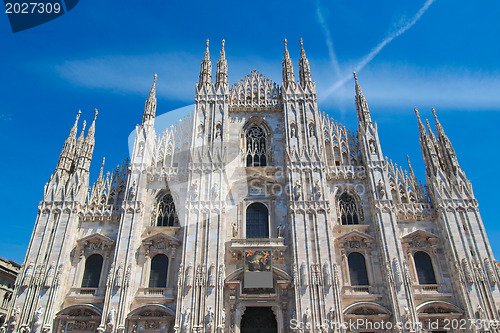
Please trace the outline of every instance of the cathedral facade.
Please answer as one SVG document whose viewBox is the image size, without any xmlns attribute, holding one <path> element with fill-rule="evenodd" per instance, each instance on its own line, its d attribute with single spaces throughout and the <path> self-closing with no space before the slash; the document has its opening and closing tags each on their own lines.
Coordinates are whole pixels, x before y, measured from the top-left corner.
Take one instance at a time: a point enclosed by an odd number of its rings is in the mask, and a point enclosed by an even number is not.
<svg viewBox="0 0 500 333">
<path fill-rule="evenodd" d="M 499 332 L 500 274 L 487 238 L 472 187 L 434 110 L 435 130 L 415 110 L 426 171 L 426 187 L 416 179 L 409 160 L 407 171 L 384 157 L 376 126 L 355 74 L 355 104 L 359 125 L 353 132 L 319 111 L 315 85 L 301 40 L 298 80 L 285 42 L 281 85 L 255 71 L 230 86 L 223 42 L 214 80 L 208 42 L 196 87 L 194 111 L 162 133 L 155 132 L 156 102 L 156 76 L 145 105 L 141 125 L 137 125 L 131 158 L 107 174 L 103 164 L 96 182 L 89 186 L 89 167 L 92 160 L 97 112 L 85 136 L 85 127 L 78 133 L 80 111 L 65 141 L 56 168 L 45 187 L 26 257 L 14 289 L 14 305 L 1 332 L 50 332 L 59 333 L 110 332 L 242 333 L 265 332 Z"/>
</svg>

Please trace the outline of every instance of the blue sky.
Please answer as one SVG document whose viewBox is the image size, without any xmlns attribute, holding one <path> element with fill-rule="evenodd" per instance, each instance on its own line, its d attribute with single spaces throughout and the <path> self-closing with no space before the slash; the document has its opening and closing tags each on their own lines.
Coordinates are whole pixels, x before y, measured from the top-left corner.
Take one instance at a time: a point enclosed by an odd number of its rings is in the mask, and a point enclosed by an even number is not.
<svg viewBox="0 0 500 333">
<path fill-rule="evenodd" d="M 216 4 L 206 1 L 148 1 L 82 0 L 72 11 L 46 24 L 16 34 L 12 34 L 6 15 L 0 15 L 0 36 L 1 44 L 0 141 L 3 151 L 0 167 L 3 189 L 0 193 L 1 222 L 0 256 L 22 263 L 31 234 L 44 185 L 55 168 L 60 151 L 78 109 L 83 109 L 82 119 L 92 120 L 94 107 L 99 109 L 91 181 L 95 180 L 102 157 L 106 156 L 106 170 L 110 170 L 128 156 L 127 137 L 141 117 L 154 73 L 158 73 L 158 114 L 193 103 L 194 88 L 205 46 L 205 39 L 210 38 L 213 64 L 219 55 L 221 40 L 225 38 L 230 82 L 235 82 L 255 68 L 277 82 L 281 82 L 281 61 L 283 54 L 283 39 L 288 37 L 291 56 L 298 73 L 299 37 L 303 38 L 313 77 L 316 82 L 320 108 L 352 129 L 357 128 L 351 72 L 356 69 L 374 119 L 378 124 L 384 154 L 399 164 L 406 165 L 407 153 L 420 179 L 424 180 L 423 165 L 413 107 L 418 107 L 423 117 L 431 118 L 430 108 L 435 107 L 442 123 L 455 148 L 460 163 L 473 185 L 483 219 L 496 256 L 500 259 L 500 225 L 495 212 L 500 181 L 496 176 L 500 159 L 497 130 L 500 119 L 500 23 L 497 17 L 500 7 L 499 1 L 456 1 L 448 0 L 408 1 L 388 0 L 355 2 L 346 0 L 332 1 L 221 1 Z"/>
</svg>

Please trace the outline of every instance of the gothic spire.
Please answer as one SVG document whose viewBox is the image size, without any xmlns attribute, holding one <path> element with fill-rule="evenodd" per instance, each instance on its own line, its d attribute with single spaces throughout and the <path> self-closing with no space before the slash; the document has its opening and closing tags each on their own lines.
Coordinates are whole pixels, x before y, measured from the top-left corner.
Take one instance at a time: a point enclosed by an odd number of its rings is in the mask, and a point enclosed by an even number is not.
<svg viewBox="0 0 500 333">
<path fill-rule="evenodd" d="M 416 179 L 412 166 L 411 162 L 410 161 L 409 155 L 407 155 L 407 159 L 410 173 L 410 175 L 412 179 Z"/>
<path fill-rule="evenodd" d="M 365 97 L 362 92 L 361 86 L 359 84 L 357 77 L 356 72 L 353 72 L 354 77 L 355 81 L 355 90 L 356 94 L 355 99 L 356 106 L 358 119 L 361 125 L 362 124 L 371 123 L 371 117 L 367 102 Z"/>
<path fill-rule="evenodd" d="M 308 60 L 303 46 L 303 41 L 301 37 L 300 39 L 300 43 L 301 47 L 299 65 L 299 77 L 301 85 L 304 87 L 309 83 L 312 83 L 310 68 L 310 65 Z"/>
<path fill-rule="evenodd" d="M 98 181 L 102 181 L 103 175 L 104 166 L 105 162 L 105 157 L 103 157 L 103 158 L 99 174 L 98 179 Z"/>
<path fill-rule="evenodd" d="M 450 173 L 455 173 L 460 167 L 457 159 L 456 154 L 452 146 L 451 142 L 445 133 L 443 128 L 439 121 L 434 108 L 432 108 L 432 112 L 435 119 L 435 124 L 439 140 L 438 141 L 441 154 L 442 154 L 444 166 L 448 169 Z"/>
<path fill-rule="evenodd" d="M 430 127 L 429 120 L 427 119 L 425 120 L 427 129 L 428 130 L 429 136 L 431 140 L 434 144 L 437 144 L 437 141 L 433 131 L 432 130 L 431 125 Z"/>
<path fill-rule="evenodd" d="M 222 46 L 220 54 L 220 57 L 217 63 L 216 85 L 216 87 L 220 87 L 224 88 L 228 87 L 228 72 L 227 61 L 225 57 L 225 50 L 224 48 L 225 44 L 225 40 L 222 40 Z"/>
<path fill-rule="evenodd" d="M 80 136 L 79 136 L 77 141 L 77 145 L 80 146 L 84 140 L 84 133 L 86 126 L 86 122 L 84 119 L 83 123 L 82 132 L 81 130 Z"/>
<path fill-rule="evenodd" d="M 415 108 L 414 110 L 417 117 L 420 135 L 420 142 L 422 153 L 423 155 L 427 173 L 429 176 L 436 173 L 436 170 L 440 168 L 440 162 L 438 154 L 435 147 L 434 143 L 427 133 L 424 125 L 421 120 L 418 110 Z"/>
<path fill-rule="evenodd" d="M 282 61 L 282 73 L 283 85 L 285 88 L 290 84 L 295 84 L 295 80 L 293 66 L 292 60 L 290 58 L 289 53 L 287 47 L 287 39 L 285 39 L 284 42 L 284 57 Z"/>
<path fill-rule="evenodd" d="M 90 141 L 94 142 L 95 128 L 95 122 L 98 114 L 98 110 L 96 109 L 94 109 L 94 117 L 91 125 L 88 131 L 87 136 L 85 140 L 86 142 Z"/>
<path fill-rule="evenodd" d="M 151 88 L 149 96 L 146 101 L 145 104 L 144 113 L 143 111 L 142 125 L 144 125 L 151 120 L 154 121 L 156 110 L 157 101 L 156 96 L 156 84 L 157 74 L 155 74 L 154 77 L 153 84 Z"/>
<path fill-rule="evenodd" d="M 71 138 L 76 139 L 78 123 L 81 114 L 81 110 L 79 110 L 76 117 L 75 122 L 71 129 L 70 134 L 68 138 L 68 139 Z"/>
<path fill-rule="evenodd" d="M 78 122 L 81 114 L 81 110 L 79 110 L 76 116 L 75 122 L 70 131 L 70 133 L 63 146 L 56 169 L 63 169 L 69 171 L 73 162 L 75 145 L 76 143 L 76 138 L 78 127 Z"/>
<path fill-rule="evenodd" d="M 199 88 L 201 88 L 206 85 L 210 85 L 211 83 L 211 78 L 212 66 L 210 58 L 209 43 L 209 39 L 207 39 L 206 42 L 206 46 L 205 55 L 203 60 L 201 64 L 201 66 L 199 78 Z"/>
</svg>

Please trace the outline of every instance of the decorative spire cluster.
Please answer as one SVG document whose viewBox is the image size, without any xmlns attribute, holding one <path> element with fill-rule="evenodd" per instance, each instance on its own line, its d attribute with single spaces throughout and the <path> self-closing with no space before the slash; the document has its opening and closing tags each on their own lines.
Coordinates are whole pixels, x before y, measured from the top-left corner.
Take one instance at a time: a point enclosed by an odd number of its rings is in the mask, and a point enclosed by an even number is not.
<svg viewBox="0 0 500 333">
<path fill-rule="evenodd" d="M 83 122 L 82 130 L 77 140 L 76 136 L 78 129 L 78 122 L 81 114 L 81 110 L 78 111 L 75 122 L 70 131 L 70 133 L 63 146 L 56 169 L 57 170 L 72 174 L 77 169 L 81 169 L 88 172 L 92 158 L 93 150 L 95 142 L 95 123 L 98 112 L 96 108 L 93 113 L 95 113 L 93 121 L 89 129 L 86 138 L 84 134 L 86 125 L 85 119 Z"/>
<path fill-rule="evenodd" d="M 220 54 L 220 57 L 217 63 L 216 85 L 216 88 L 222 87 L 220 88 L 225 89 L 229 86 L 228 79 L 228 68 L 227 61 L 225 57 L 225 40 L 222 40 L 222 46 Z"/>
<path fill-rule="evenodd" d="M 417 109 L 414 110 L 417 117 L 420 135 L 420 142 L 422 151 L 428 174 L 431 175 L 435 175 L 439 169 L 444 171 L 451 176 L 456 176 L 460 167 L 453 148 L 449 139 L 444 132 L 444 130 L 437 117 L 434 107 L 432 110 L 435 120 L 435 125 L 438 135 L 437 139 L 427 119 L 425 120 L 426 124 L 426 128 L 423 124 Z"/>
<path fill-rule="evenodd" d="M 362 90 L 357 78 L 356 72 L 352 72 L 355 80 L 355 89 L 356 93 L 355 97 L 355 101 L 357 112 L 358 119 L 360 123 L 360 124 L 364 124 L 371 123 L 371 117 L 367 102 L 365 97 L 362 92 Z"/>
<path fill-rule="evenodd" d="M 145 104 L 145 108 L 143 113 L 142 124 L 143 126 L 147 124 L 152 125 L 154 122 L 156 111 L 157 102 L 156 95 L 156 86 L 157 74 L 155 74 L 154 77 L 153 83 L 151 88 L 149 96 L 146 101 Z"/>
<path fill-rule="evenodd" d="M 203 60 L 201 64 L 198 87 L 200 88 L 200 89 L 211 84 L 212 70 L 212 64 L 210 58 L 209 43 L 209 39 L 207 39 L 206 42 L 206 46 L 205 55 Z"/>
</svg>

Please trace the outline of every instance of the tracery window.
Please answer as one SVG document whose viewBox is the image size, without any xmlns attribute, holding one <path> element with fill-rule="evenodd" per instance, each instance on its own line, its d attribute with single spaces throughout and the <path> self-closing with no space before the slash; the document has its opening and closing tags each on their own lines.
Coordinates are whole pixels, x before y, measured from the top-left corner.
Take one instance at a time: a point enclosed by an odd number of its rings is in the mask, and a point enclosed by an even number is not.
<svg viewBox="0 0 500 333">
<path fill-rule="evenodd" d="M 359 217 L 357 204 L 355 198 L 351 195 L 345 192 L 339 196 L 338 202 L 339 214 L 342 225 L 354 225 L 359 224 Z"/>
<path fill-rule="evenodd" d="M 246 167 L 258 167 L 267 165 L 267 158 L 266 135 L 264 130 L 260 127 L 255 125 L 249 128 L 246 132 Z"/>
<path fill-rule="evenodd" d="M 166 193 L 159 199 L 157 208 L 156 213 L 156 226 L 174 226 L 178 224 L 178 218 L 175 207 L 174 201 L 172 196 L 170 193 Z"/>
<path fill-rule="evenodd" d="M 254 203 L 249 205 L 246 211 L 246 238 L 269 238 L 269 215 L 267 207 L 263 204 L 259 203 Z"/>
<path fill-rule="evenodd" d="M 423 285 L 428 284 L 437 284 L 434 271 L 431 259 L 429 255 L 425 252 L 421 251 L 417 251 L 414 255 L 415 268 L 416 268 L 419 284 Z"/>
<path fill-rule="evenodd" d="M 361 253 L 357 252 L 353 252 L 348 255 L 348 260 L 350 280 L 352 286 L 369 285 L 366 265 L 365 258 Z"/>
<path fill-rule="evenodd" d="M 151 261 L 151 267 L 149 283 L 149 288 L 165 288 L 167 283 L 168 261 L 168 257 L 164 254 L 156 254 Z"/>
<path fill-rule="evenodd" d="M 82 288 L 98 288 L 101 274 L 103 261 L 103 257 L 99 254 L 93 254 L 86 259 L 84 273 L 82 283 Z"/>
</svg>

